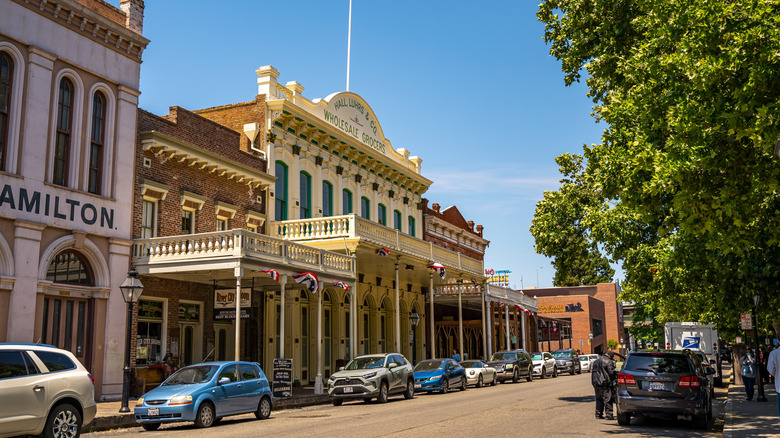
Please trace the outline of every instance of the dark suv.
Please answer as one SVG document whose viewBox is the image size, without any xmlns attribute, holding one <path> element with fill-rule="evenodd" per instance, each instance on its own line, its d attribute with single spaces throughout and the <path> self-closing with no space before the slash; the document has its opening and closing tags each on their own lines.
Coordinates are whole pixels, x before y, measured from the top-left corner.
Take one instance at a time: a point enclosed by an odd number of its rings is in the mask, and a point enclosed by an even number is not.
<svg viewBox="0 0 780 438">
<path fill-rule="evenodd" d="M 552 353 L 556 361 L 557 368 L 559 373 L 563 373 L 568 372 L 572 375 L 576 374 L 581 374 L 582 371 L 579 357 L 576 351 L 572 349 L 559 349 Z"/>
<path fill-rule="evenodd" d="M 519 349 L 515 350 L 500 351 L 493 354 L 487 364 L 496 369 L 496 377 L 498 381 L 502 383 L 508 380 L 512 380 L 515 383 L 519 381 L 520 377 L 525 377 L 527 381 L 533 381 L 533 362 L 531 356 L 524 350 Z"/>
<path fill-rule="evenodd" d="M 695 353 L 688 350 L 640 350 L 630 352 L 618 376 L 617 395 L 617 416 L 619 424 L 628 425 L 632 416 L 646 414 L 678 417 L 682 416 L 691 417 L 696 427 L 706 430 L 712 416 L 712 392 L 709 377 L 713 372 L 712 368 L 704 368 Z"/>
</svg>

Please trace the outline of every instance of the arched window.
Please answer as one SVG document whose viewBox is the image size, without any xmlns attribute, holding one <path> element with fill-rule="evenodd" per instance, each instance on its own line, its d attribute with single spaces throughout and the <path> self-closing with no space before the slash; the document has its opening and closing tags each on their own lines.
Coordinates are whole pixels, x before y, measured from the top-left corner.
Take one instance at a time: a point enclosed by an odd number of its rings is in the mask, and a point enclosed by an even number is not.
<svg viewBox="0 0 780 438">
<path fill-rule="evenodd" d="M 387 226 L 386 217 L 386 206 L 380 203 L 379 205 L 378 203 L 378 216 L 377 221 L 378 219 L 379 224 Z"/>
<path fill-rule="evenodd" d="M 328 217 L 333 215 L 333 187 L 331 183 L 327 181 L 323 181 L 322 186 L 322 212 L 324 217 Z"/>
<path fill-rule="evenodd" d="M 275 183 L 275 221 L 282 221 L 287 219 L 287 198 L 288 176 L 288 169 L 285 163 L 281 161 L 276 161 L 275 166 L 275 175 L 277 179 Z"/>
<path fill-rule="evenodd" d="M 93 277 L 89 265 L 77 251 L 71 250 L 65 250 L 56 255 L 49 266 L 47 272 L 47 280 L 56 283 L 89 286 L 93 286 Z"/>
<path fill-rule="evenodd" d="M 101 185 L 103 161 L 103 153 L 105 124 L 106 104 L 106 100 L 103 94 L 98 91 L 93 98 L 93 104 L 91 134 L 91 142 L 89 159 L 88 192 L 95 194 L 100 194 L 101 190 Z"/>
<path fill-rule="evenodd" d="M 342 214 L 344 215 L 353 214 L 353 199 L 352 192 L 344 188 L 343 192 L 342 207 L 343 210 Z"/>
<path fill-rule="evenodd" d="M 394 210 L 393 215 L 393 228 L 399 231 L 402 231 L 402 216 L 400 211 L 396 210 Z"/>
<path fill-rule="evenodd" d="M 8 146 L 9 124 L 11 100 L 11 96 L 14 64 L 12 58 L 4 52 L 0 52 L 0 170 L 6 170 L 7 166 L 6 157 Z"/>
<path fill-rule="evenodd" d="M 60 81 L 58 102 L 55 150 L 54 151 L 54 162 L 53 183 L 59 185 L 66 185 L 68 178 L 68 172 L 70 151 L 73 102 L 73 85 L 69 79 L 64 78 Z"/>
<path fill-rule="evenodd" d="M 362 217 L 366 219 L 370 219 L 370 203 L 369 199 L 365 197 L 361 197 L 361 213 L 360 211 L 361 217 Z"/>
<path fill-rule="evenodd" d="M 311 218 L 311 176 L 305 172 L 300 172 L 300 218 L 302 219 Z"/>
<path fill-rule="evenodd" d="M 415 237 L 416 231 L 415 223 L 415 219 L 413 216 L 409 216 L 408 219 L 408 234 L 413 237 Z"/>
</svg>

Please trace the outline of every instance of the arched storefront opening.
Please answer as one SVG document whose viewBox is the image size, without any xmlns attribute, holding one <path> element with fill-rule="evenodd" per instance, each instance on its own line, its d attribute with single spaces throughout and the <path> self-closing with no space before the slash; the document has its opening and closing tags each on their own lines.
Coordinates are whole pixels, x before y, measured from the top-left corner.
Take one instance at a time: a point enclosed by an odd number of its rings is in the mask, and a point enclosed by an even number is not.
<svg viewBox="0 0 780 438">
<path fill-rule="evenodd" d="M 300 297 L 300 314 L 299 335 L 301 340 L 298 353 L 298 357 L 300 357 L 300 382 L 308 384 L 310 373 L 309 375 L 310 341 L 310 301 L 308 292 L 305 290 L 301 290 Z"/>
<path fill-rule="evenodd" d="M 324 346 L 323 350 L 324 356 L 323 360 L 324 364 L 324 378 L 326 379 L 331 375 L 333 352 L 332 336 L 333 330 L 333 308 L 331 300 L 331 295 L 327 291 L 323 291 L 322 303 L 323 305 L 323 342 Z"/>
<path fill-rule="evenodd" d="M 362 315 L 361 320 L 362 322 L 361 339 L 360 343 L 362 347 L 362 354 L 369 354 L 373 352 L 373 349 L 371 345 L 371 341 L 374 337 L 374 332 L 371 326 L 371 304 L 368 298 L 365 298 L 362 306 Z"/>
<path fill-rule="evenodd" d="M 348 362 L 352 357 L 351 345 L 352 329 L 351 321 L 350 317 L 351 317 L 350 297 L 349 293 L 345 293 L 343 304 L 344 311 L 343 313 L 343 317 L 341 320 L 344 328 L 345 348 L 345 357 L 344 355 L 345 362 Z"/>
<path fill-rule="evenodd" d="M 379 353 L 388 353 L 390 346 L 389 339 L 392 339 L 392 312 L 390 302 L 388 298 L 383 298 L 379 311 L 379 322 L 380 326 L 379 341 Z"/>
</svg>

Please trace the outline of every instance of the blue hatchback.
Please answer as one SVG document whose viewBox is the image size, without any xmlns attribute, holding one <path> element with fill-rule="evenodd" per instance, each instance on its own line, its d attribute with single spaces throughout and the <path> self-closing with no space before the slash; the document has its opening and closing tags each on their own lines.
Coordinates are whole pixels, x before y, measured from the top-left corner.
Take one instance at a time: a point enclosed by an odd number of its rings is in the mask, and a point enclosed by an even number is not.
<svg viewBox="0 0 780 438">
<path fill-rule="evenodd" d="M 464 368 L 456 361 L 452 359 L 433 359 L 421 361 L 414 367 L 414 381 L 415 391 L 439 391 L 446 394 L 450 389 L 458 388 L 463 391 L 467 389 L 467 380 Z"/>
<path fill-rule="evenodd" d="M 233 361 L 231 362 L 209 362 L 185 367 L 174 373 L 158 387 L 143 395 L 137 402 L 134 409 L 135 419 L 147 430 L 157 430 L 163 422 L 193 421 L 197 427 L 209 427 L 224 416 L 254 412 L 257 419 L 265 419 L 269 417 L 272 409 L 271 391 L 266 377 L 258 363 Z"/>
</svg>

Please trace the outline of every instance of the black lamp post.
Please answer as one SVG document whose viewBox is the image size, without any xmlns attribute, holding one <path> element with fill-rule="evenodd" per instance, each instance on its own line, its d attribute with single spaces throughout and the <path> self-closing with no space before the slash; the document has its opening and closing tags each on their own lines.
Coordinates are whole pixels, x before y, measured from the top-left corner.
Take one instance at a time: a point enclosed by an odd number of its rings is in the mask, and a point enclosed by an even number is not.
<svg viewBox="0 0 780 438">
<path fill-rule="evenodd" d="M 754 305 L 754 322 L 753 326 L 754 332 L 755 349 L 756 369 L 756 378 L 758 382 L 758 393 L 757 402 L 767 402 L 767 399 L 765 395 L 761 373 L 760 356 L 759 350 L 758 335 L 757 324 L 758 320 L 757 315 L 757 307 L 760 300 L 760 296 L 757 292 L 753 297 Z"/>
<path fill-rule="evenodd" d="M 409 320 L 412 327 L 413 341 L 413 348 L 412 355 L 413 363 L 416 364 L 416 328 L 420 320 L 420 316 L 419 315 L 414 307 L 409 315 Z"/>
<path fill-rule="evenodd" d="M 128 308 L 126 332 L 126 345 L 122 395 L 121 406 L 119 412 L 130 412 L 128 405 L 130 380 L 130 354 L 132 317 L 134 305 L 138 300 L 143 291 L 143 286 L 137 276 L 138 274 L 135 268 L 131 268 L 127 277 L 120 287 L 124 301 L 129 304 Z"/>
</svg>

